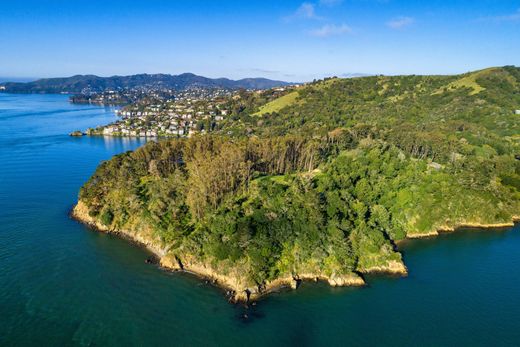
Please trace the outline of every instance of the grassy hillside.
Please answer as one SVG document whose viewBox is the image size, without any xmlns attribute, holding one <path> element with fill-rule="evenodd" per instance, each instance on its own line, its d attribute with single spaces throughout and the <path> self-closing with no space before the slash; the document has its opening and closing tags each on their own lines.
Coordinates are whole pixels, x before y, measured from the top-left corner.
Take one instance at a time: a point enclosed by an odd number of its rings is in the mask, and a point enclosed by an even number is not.
<svg viewBox="0 0 520 347">
<path fill-rule="evenodd" d="M 404 272 L 401 256 L 393 243 L 408 237 L 426 236 L 462 225 L 498 225 L 510 223 L 520 212 L 520 116 L 513 114 L 520 106 L 520 68 L 504 67 L 458 76 L 386 76 L 320 81 L 298 89 L 259 108 L 256 97 L 243 96 L 238 102 L 248 101 L 248 107 L 236 107 L 232 121 L 224 125 L 219 134 L 149 144 L 133 152 L 122 154 L 102 164 L 80 192 L 80 200 L 88 209 L 91 218 L 112 230 L 153 231 L 154 239 L 166 249 L 166 256 L 195 271 L 202 267 L 216 274 L 233 278 L 231 287 L 238 292 L 262 293 L 271 284 L 289 278 L 323 278 L 334 284 L 346 284 L 360 274 L 373 271 Z"/>
<path fill-rule="evenodd" d="M 269 113 L 278 112 L 284 108 L 293 104 L 297 102 L 298 94 L 297 90 L 290 93 L 280 97 L 260 107 L 259 111 L 253 115 L 259 115 Z"/>
<path fill-rule="evenodd" d="M 470 95 L 475 95 L 486 89 L 477 82 L 479 78 L 497 73 L 500 73 L 500 69 L 492 68 L 486 69 L 469 73 L 461 76 L 457 79 L 446 86 L 436 91 L 435 90 L 435 94 L 441 94 L 446 91 L 451 91 L 461 89 L 467 89 Z"/>
</svg>

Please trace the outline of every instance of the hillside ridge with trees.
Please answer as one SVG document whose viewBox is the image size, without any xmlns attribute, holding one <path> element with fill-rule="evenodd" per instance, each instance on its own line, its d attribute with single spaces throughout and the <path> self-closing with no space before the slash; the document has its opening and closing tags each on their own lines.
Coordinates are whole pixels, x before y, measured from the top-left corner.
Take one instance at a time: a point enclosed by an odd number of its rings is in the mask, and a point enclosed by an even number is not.
<svg viewBox="0 0 520 347">
<path fill-rule="evenodd" d="M 222 88 L 237 89 L 241 88 L 250 89 L 266 89 L 281 86 L 289 85 L 290 83 L 281 81 L 277 81 L 264 78 L 246 78 L 238 80 L 233 80 L 225 78 L 209 78 L 189 73 L 184 73 L 179 75 L 161 74 L 141 74 L 125 76 L 118 76 L 102 77 L 94 75 L 77 75 L 69 77 L 59 78 L 47 78 L 29 82 L 8 82 L 0 83 L 0 92 L 15 93 L 68 93 L 72 94 L 102 92 L 109 90 L 132 89 L 138 88 L 144 90 L 162 90 L 167 89 L 180 91 L 195 87 L 210 88 Z"/>
</svg>

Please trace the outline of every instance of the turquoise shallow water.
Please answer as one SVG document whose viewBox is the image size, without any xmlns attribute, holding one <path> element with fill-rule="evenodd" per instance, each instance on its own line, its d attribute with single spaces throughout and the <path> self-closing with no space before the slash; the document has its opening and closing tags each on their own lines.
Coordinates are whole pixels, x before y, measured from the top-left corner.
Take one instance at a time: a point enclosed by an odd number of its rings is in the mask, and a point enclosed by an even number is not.
<svg viewBox="0 0 520 347">
<path fill-rule="evenodd" d="M 65 95 L 0 95 L 0 346 L 139 346 L 182 345 L 361 346 L 389 345 L 394 346 L 520 346 L 520 227 L 497 231 L 464 231 L 429 240 L 413 241 L 403 246 L 410 277 L 402 279 L 377 276 L 369 278 L 370 285 L 365 288 L 331 288 L 323 284 L 306 283 L 297 291 L 274 294 L 250 309 L 227 303 L 221 291 L 189 275 L 169 273 L 143 261 L 150 255 L 142 248 L 115 237 L 94 232 L 68 218 L 68 211 L 75 201 L 79 187 L 92 173 L 100 161 L 110 158 L 113 154 L 138 147 L 143 142 L 128 139 L 72 138 L 66 135 L 70 131 L 109 122 L 114 118 L 112 110 L 99 107 L 70 105 Z M 245 312 L 249 316 L 247 320 L 241 318 Z"/>
</svg>

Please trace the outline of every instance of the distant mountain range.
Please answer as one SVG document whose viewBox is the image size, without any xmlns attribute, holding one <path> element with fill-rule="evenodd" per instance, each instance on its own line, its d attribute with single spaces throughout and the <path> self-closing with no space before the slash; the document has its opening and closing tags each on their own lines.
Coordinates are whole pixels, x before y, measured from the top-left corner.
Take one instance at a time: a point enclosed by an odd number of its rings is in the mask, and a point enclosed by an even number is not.
<svg viewBox="0 0 520 347">
<path fill-rule="evenodd" d="M 225 78 L 214 79 L 196 75 L 191 73 L 185 73 L 180 75 L 158 74 L 142 74 L 126 76 L 121 76 L 101 77 L 93 75 L 80 75 L 64 78 L 55 78 L 41 79 L 34 81 L 24 83 L 20 82 L 10 82 L 0 83 L 0 91 L 12 93 L 80 93 L 87 90 L 91 92 L 100 92 L 110 89 L 128 89 L 141 87 L 160 88 L 183 90 L 193 87 L 204 87 L 209 88 L 216 87 L 232 89 L 246 88 L 247 89 L 265 89 L 292 84 L 287 82 L 281 81 L 271 80 L 263 78 L 248 78 L 237 80 L 233 80 Z"/>
</svg>

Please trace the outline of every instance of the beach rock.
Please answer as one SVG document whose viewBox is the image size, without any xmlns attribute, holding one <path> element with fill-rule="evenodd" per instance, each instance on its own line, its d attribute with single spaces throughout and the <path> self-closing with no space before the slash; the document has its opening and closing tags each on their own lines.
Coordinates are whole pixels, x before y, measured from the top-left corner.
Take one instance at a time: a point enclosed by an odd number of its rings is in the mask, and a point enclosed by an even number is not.
<svg viewBox="0 0 520 347">
<path fill-rule="evenodd" d="M 295 290 L 296 289 L 299 287 L 302 281 L 302 279 L 300 277 L 296 276 L 290 280 L 290 285 L 291 289 Z"/>
<path fill-rule="evenodd" d="M 160 265 L 165 268 L 175 270 L 180 270 L 182 269 L 179 264 L 179 263 L 176 258 L 170 255 L 166 255 L 160 259 Z"/>
<path fill-rule="evenodd" d="M 365 282 L 362 277 L 359 276 L 354 274 L 350 275 L 340 275 L 332 274 L 331 276 L 327 278 L 327 282 L 333 287 L 338 286 L 361 286 L 365 285 Z"/>
</svg>

